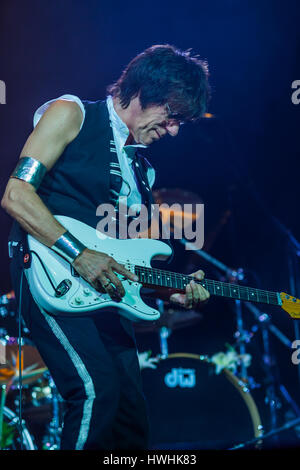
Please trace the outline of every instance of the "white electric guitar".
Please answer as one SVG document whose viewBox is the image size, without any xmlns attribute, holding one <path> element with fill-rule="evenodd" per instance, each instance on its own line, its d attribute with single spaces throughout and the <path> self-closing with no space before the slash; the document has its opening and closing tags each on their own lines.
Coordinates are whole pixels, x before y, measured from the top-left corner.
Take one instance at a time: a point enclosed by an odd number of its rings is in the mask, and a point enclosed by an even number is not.
<svg viewBox="0 0 300 470">
<path fill-rule="evenodd" d="M 151 267 L 151 259 L 165 259 L 171 255 L 172 251 L 170 246 L 162 241 L 151 239 L 131 239 L 121 240 L 112 238 L 79 221 L 69 217 L 61 216 L 55 216 L 58 221 L 87 247 L 93 250 L 106 253 L 139 277 L 139 282 L 127 280 L 122 275 L 116 274 L 122 281 L 125 291 L 125 295 L 120 302 L 113 301 L 108 294 L 96 291 L 91 285 L 78 275 L 74 269 L 64 258 L 29 235 L 28 240 L 31 257 L 31 263 L 29 268 L 25 270 L 30 290 L 37 304 L 46 312 L 55 315 L 83 315 L 102 308 L 117 307 L 120 314 L 132 320 L 157 320 L 160 316 L 159 311 L 145 304 L 140 295 L 141 286 L 156 288 L 171 288 L 178 292 L 184 292 L 187 285 L 194 277 Z M 213 295 L 248 301 L 258 302 L 280 306 L 294 318 L 300 318 L 300 300 L 282 292 L 274 292 L 206 279 L 197 281 Z"/>
</svg>

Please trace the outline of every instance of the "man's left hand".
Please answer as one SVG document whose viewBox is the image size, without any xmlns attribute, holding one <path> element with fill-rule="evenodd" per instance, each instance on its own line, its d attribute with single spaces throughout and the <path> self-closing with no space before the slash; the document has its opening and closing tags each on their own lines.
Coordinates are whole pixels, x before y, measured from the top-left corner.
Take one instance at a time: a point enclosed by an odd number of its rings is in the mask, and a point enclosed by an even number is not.
<svg viewBox="0 0 300 470">
<path fill-rule="evenodd" d="M 178 304 L 188 309 L 193 309 L 198 308 L 205 304 L 209 300 L 210 294 L 204 287 L 192 280 L 186 287 L 185 294 L 175 293 L 170 296 L 170 302 Z M 196 272 L 189 275 L 192 276 L 197 280 L 201 280 L 204 278 L 205 274 L 201 269 Z"/>
</svg>

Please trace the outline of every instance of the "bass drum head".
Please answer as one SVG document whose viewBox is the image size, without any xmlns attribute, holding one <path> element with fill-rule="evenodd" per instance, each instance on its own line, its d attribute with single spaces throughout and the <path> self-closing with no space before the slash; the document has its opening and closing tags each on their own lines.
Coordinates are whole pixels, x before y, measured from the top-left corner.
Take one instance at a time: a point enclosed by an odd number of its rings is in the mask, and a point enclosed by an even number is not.
<svg viewBox="0 0 300 470">
<path fill-rule="evenodd" d="M 156 369 L 142 369 L 143 387 L 148 409 L 150 429 L 150 449 L 226 449 L 261 435 L 262 428 L 257 408 L 246 386 L 227 370 L 216 376 L 214 365 L 209 364 L 208 357 L 185 353 L 170 354 L 159 362 Z"/>
</svg>

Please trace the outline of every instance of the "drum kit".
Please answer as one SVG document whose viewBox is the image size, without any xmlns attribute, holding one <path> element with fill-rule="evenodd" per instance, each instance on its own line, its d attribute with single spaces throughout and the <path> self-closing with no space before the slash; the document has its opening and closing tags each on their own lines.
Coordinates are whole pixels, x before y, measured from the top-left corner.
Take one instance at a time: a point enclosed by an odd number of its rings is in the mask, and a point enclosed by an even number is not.
<svg viewBox="0 0 300 470">
<path fill-rule="evenodd" d="M 273 334 L 287 347 L 292 347 L 289 339 L 272 324 L 268 315 L 261 312 L 251 304 L 243 303 L 254 319 L 254 325 L 249 333 L 244 327 L 242 307 L 240 301 L 235 300 L 235 309 L 237 330 L 235 334 L 235 349 L 212 355 L 169 351 L 169 338 L 173 332 L 191 327 L 195 328 L 204 316 L 198 312 L 176 309 L 166 302 L 156 300 L 161 316 L 156 322 L 142 322 L 135 325 L 137 334 L 154 333 L 158 335 L 160 347 L 155 366 L 142 369 L 143 387 L 148 409 L 150 428 L 150 449 L 214 449 L 263 448 L 269 437 L 276 436 L 283 431 L 300 427 L 300 408 L 293 400 L 284 386 L 280 384 L 280 393 L 291 410 L 293 419 L 278 427 L 276 416 L 279 406 L 278 390 L 270 363 L 269 335 Z M 18 335 L 0 327 L 0 358 L 6 358 L 0 361 L 0 449 L 13 450 L 55 450 L 59 449 L 63 421 L 64 403 L 48 370 L 31 339 L 25 325 L 22 325 L 22 347 L 20 352 Z M 266 377 L 263 387 L 249 376 L 247 369 L 251 358 L 246 349 L 254 335 L 261 333 L 264 351 L 263 358 Z M 202 202 L 194 194 L 179 190 L 168 190 L 162 189 L 154 193 L 157 202 L 180 203 Z M 242 270 L 232 270 L 203 250 L 199 250 L 194 253 L 203 258 L 225 275 L 228 282 L 239 282 L 243 275 Z M 0 317 L 17 325 L 16 304 L 13 292 L 0 296 Z M 262 388 L 271 422 L 262 423 L 261 411 L 254 398 L 258 387 Z M 187 243 L 183 238 L 179 243 Z"/>
<path fill-rule="evenodd" d="M 63 401 L 58 392 L 53 380 L 38 351 L 29 337 L 27 328 L 23 324 L 21 344 L 21 366 L 19 360 L 19 338 L 15 336 L 10 336 L 8 330 L 0 328 L 0 347 L 2 351 L 0 369 L 0 386 L 1 394 L 0 417 L 0 450 L 35 450 L 39 449 L 54 450 L 59 448 L 63 411 Z M 6 319 L 8 328 L 15 334 L 16 320 L 16 305 L 14 293 L 11 292 L 0 297 L 0 315 L 2 319 Z M 20 395 L 20 384 L 23 391 Z M 20 383 L 20 370 L 22 371 Z M 22 416 L 20 424 L 20 411 Z"/>
<path fill-rule="evenodd" d="M 227 449 L 242 442 L 246 442 L 254 439 L 254 446 L 259 449 L 263 443 L 260 439 L 264 431 L 258 408 L 252 396 L 252 390 L 259 385 L 251 378 L 243 379 L 241 375 L 242 356 L 238 354 L 231 354 L 232 358 L 226 359 L 231 353 L 222 353 L 211 355 L 186 352 L 169 352 L 169 338 L 175 331 L 182 333 L 183 329 L 196 326 L 203 318 L 202 313 L 173 309 L 167 302 L 157 301 L 157 305 L 161 313 L 160 319 L 150 324 L 136 324 L 135 329 L 138 334 L 149 333 L 156 333 L 159 339 L 160 351 L 156 358 L 156 366 L 149 368 L 145 365 L 142 369 L 143 388 L 148 408 L 150 428 L 150 449 Z"/>
</svg>

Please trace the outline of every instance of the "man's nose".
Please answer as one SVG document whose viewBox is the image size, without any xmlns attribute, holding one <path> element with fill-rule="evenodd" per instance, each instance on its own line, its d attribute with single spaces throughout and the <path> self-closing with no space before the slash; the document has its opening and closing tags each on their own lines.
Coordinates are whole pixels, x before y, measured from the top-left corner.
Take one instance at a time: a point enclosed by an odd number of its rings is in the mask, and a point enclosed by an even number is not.
<svg viewBox="0 0 300 470">
<path fill-rule="evenodd" d="M 177 123 L 170 123 L 172 124 L 167 124 L 166 129 L 169 134 L 173 137 L 175 137 L 178 133 L 180 125 Z"/>
</svg>

